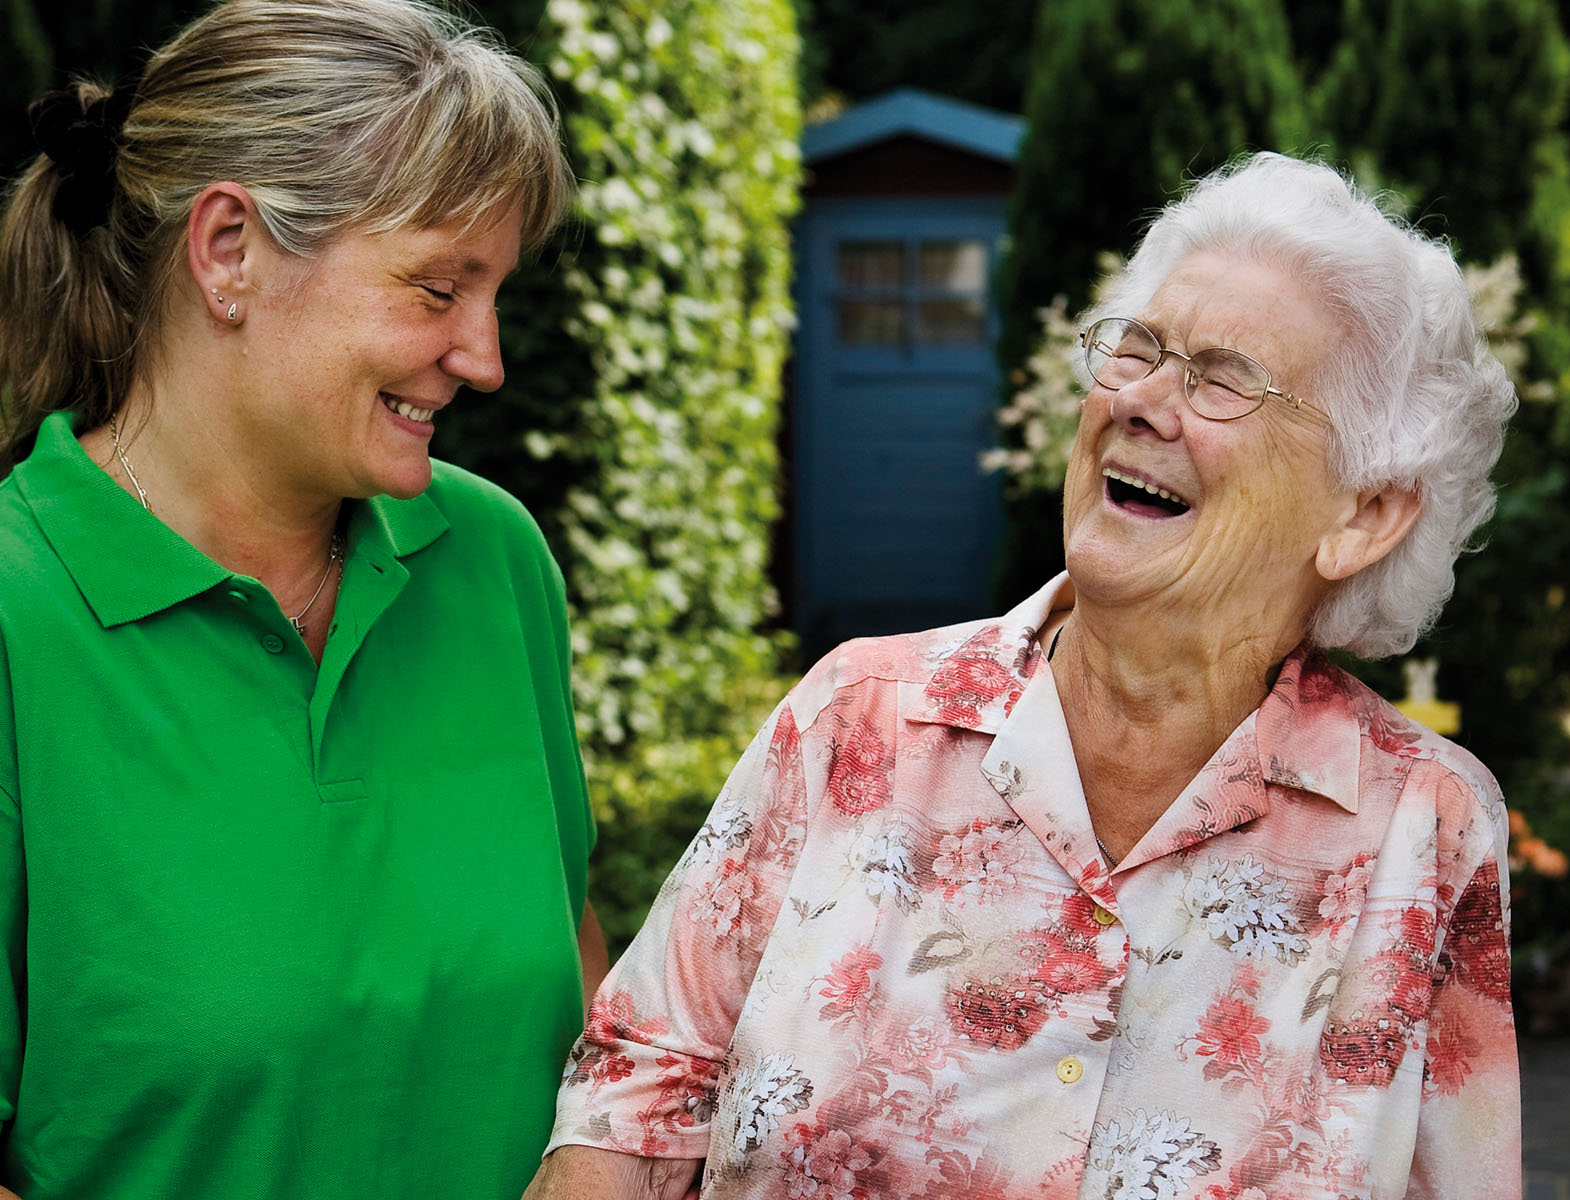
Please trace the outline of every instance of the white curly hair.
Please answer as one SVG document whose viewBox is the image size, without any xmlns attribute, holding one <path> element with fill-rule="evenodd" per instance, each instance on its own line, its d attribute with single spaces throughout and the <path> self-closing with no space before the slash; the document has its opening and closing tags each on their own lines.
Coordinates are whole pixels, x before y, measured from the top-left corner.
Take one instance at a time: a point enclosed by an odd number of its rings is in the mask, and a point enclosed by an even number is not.
<svg viewBox="0 0 1570 1200">
<path fill-rule="evenodd" d="M 1455 562 L 1493 511 L 1496 497 L 1488 475 L 1501 453 L 1506 422 L 1518 404 L 1513 386 L 1479 330 L 1462 274 L 1449 248 L 1382 212 L 1377 202 L 1329 166 L 1265 152 L 1225 165 L 1160 212 L 1125 269 L 1099 296 L 1085 324 L 1104 316 L 1141 312 L 1172 270 L 1193 253 L 1220 250 L 1286 269 L 1337 316 L 1346 334 L 1335 355 L 1320 364 L 1315 377 L 1316 400 L 1333 415 L 1330 469 L 1344 487 L 1362 490 L 1392 485 L 1418 493 L 1422 508 L 1413 528 L 1388 556 L 1336 585 L 1312 617 L 1308 636 L 1317 644 L 1371 658 L 1406 652 L 1435 619 L 1453 589 Z"/>
</svg>

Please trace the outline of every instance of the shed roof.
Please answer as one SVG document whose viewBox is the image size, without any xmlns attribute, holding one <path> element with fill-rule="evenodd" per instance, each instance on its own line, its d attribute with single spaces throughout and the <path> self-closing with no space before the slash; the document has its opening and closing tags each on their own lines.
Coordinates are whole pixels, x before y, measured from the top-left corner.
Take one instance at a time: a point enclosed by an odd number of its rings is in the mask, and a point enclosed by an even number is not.
<svg viewBox="0 0 1570 1200">
<path fill-rule="evenodd" d="M 913 136 L 1009 164 L 1016 161 L 1026 126 L 1024 118 L 914 88 L 899 88 L 848 109 L 834 118 L 805 128 L 802 139 L 803 158 L 809 163 L 835 157 L 899 136 Z"/>
</svg>

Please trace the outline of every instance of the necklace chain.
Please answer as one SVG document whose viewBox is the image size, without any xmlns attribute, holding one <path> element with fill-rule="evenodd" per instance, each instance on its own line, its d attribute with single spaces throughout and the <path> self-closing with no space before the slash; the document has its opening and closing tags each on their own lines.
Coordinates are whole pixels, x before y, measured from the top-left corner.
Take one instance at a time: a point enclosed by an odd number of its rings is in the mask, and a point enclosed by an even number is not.
<svg viewBox="0 0 1570 1200">
<path fill-rule="evenodd" d="M 304 621 L 306 615 L 318 600 L 332 575 L 334 567 L 341 564 L 344 558 L 345 546 L 342 534 L 335 529 L 330 540 L 327 566 L 321 579 L 304 607 L 296 614 L 287 618 L 293 629 L 303 638 L 308 635 L 308 627 Z M 153 510 L 147 495 L 134 472 L 124 451 L 116 418 L 112 413 L 109 420 L 115 455 L 133 487 L 142 506 L 150 514 Z"/>
<path fill-rule="evenodd" d="M 299 613 L 289 618 L 290 624 L 303 639 L 309 630 L 303 619 L 321 594 L 333 572 L 335 566 L 341 564 L 344 554 L 343 536 L 335 530 L 331 539 L 327 566 L 323 576 L 309 600 Z"/>
<path fill-rule="evenodd" d="M 146 511 L 151 513 L 152 509 L 146 493 L 132 469 L 124 452 L 118 427 L 115 417 L 112 413 L 109 420 L 113 441 L 113 448 L 117 458 L 128 479 L 134 488 L 141 504 Z"/>
<path fill-rule="evenodd" d="M 1100 835 L 1093 830 L 1093 835 L 1098 846 L 1101 852 L 1110 866 L 1115 867 L 1119 860 L 1113 856 L 1102 839 Z"/>
</svg>

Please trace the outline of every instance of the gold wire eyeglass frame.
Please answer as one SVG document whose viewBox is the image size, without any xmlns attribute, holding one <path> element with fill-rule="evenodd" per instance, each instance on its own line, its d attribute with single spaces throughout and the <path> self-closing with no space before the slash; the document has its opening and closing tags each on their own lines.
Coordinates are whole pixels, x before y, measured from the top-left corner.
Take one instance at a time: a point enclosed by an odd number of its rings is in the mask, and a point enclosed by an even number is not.
<svg viewBox="0 0 1570 1200">
<path fill-rule="evenodd" d="M 1296 411 L 1307 411 L 1327 424 L 1334 425 L 1328 413 L 1298 396 L 1273 386 L 1271 372 L 1254 358 L 1239 351 L 1221 347 L 1207 348 L 1190 355 L 1161 345 L 1159 338 L 1144 324 L 1132 318 L 1110 317 L 1096 321 L 1080 333 L 1079 340 L 1084 352 L 1086 368 L 1098 385 L 1114 391 L 1154 374 L 1169 356 L 1183 362 L 1184 397 L 1192 411 L 1204 419 L 1216 421 L 1233 421 L 1248 416 L 1262 407 L 1267 398 L 1274 396 Z M 1205 356 L 1220 354 L 1230 360 L 1239 361 L 1258 371 L 1265 381 L 1257 396 L 1238 394 L 1253 401 L 1252 406 L 1243 411 L 1229 415 L 1216 415 L 1204 411 L 1195 404 L 1194 395 L 1201 374 L 1192 366 L 1196 360 L 1203 361 Z M 1119 357 L 1113 348 L 1096 336 L 1098 330 L 1114 324 L 1130 327 L 1147 337 L 1156 354 L 1143 375 L 1120 384 L 1107 383 L 1097 374 L 1093 356 L 1098 354 L 1108 360 Z"/>
</svg>

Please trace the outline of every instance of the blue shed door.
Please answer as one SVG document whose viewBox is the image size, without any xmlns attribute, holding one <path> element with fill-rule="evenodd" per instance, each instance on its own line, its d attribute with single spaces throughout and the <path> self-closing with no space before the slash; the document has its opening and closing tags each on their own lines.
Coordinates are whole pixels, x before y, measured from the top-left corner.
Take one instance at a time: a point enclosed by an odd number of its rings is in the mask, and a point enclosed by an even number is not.
<svg viewBox="0 0 1570 1200">
<path fill-rule="evenodd" d="M 1001 482 L 979 469 L 978 456 L 998 441 L 995 413 L 999 393 L 993 346 L 996 329 L 992 286 L 1005 219 L 1002 199 L 827 199 L 809 203 L 799 226 L 797 377 L 793 456 L 796 624 L 809 653 L 816 654 L 849 637 L 917 629 L 985 616 L 991 610 L 994 560 L 1002 528 Z"/>
</svg>

